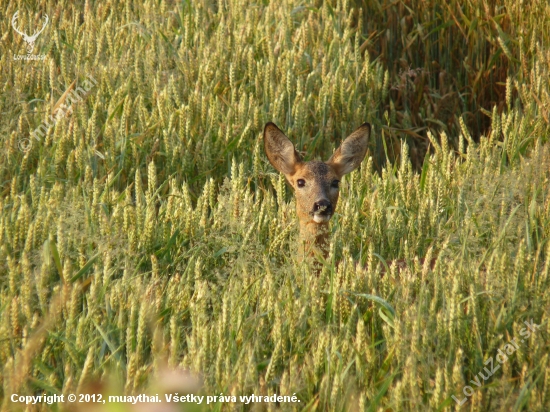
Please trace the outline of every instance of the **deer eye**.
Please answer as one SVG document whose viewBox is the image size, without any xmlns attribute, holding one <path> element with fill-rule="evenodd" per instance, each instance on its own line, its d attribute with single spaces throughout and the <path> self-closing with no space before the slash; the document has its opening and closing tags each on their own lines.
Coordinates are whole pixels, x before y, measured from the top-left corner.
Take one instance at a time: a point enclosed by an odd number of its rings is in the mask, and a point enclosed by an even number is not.
<svg viewBox="0 0 550 412">
<path fill-rule="evenodd" d="M 337 180 L 333 180 L 331 186 L 334 188 L 339 188 L 339 183 L 341 183 Z"/>
<path fill-rule="evenodd" d="M 301 188 L 305 186 L 305 180 L 301 179 L 298 179 L 297 182 L 297 186 Z"/>
</svg>

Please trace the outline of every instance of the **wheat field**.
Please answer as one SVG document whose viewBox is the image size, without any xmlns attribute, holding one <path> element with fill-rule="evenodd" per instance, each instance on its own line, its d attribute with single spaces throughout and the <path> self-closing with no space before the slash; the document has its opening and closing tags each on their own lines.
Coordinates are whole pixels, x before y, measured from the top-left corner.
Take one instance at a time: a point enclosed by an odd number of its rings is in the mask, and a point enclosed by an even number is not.
<svg viewBox="0 0 550 412">
<path fill-rule="evenodd" d="M 185 393 L 218 397 L 207 404 L 163 403 L 164 410 L 267 411 L 546 411 L 550 409 L 550 261 L 550 83 L 550 4 L 545 0 L 358 1 L 238 0 L 24 2 L 2 0 L 0 10 L 0 137 L 0 403 L 3 410 L 157 410 L 161 404 L 39 402 L 28 406 L 18 396 L 89 394 L 121 396 Z M 343 138 L 366 120 L 374 126 L 366 161 L 342 182 L 338 210 L 332 221 L 330 253 L 319 274 L 295 255 L 298 227 L 291 190 L 263 153 L 262 130 L 266 121 L 274 121 L 309 159 L 327 159 Z M 241 402 L 240 396 L 296 396 L 293 402 Z M 405 258 L 407 269 L 380 265 L 380 261 Z M 31 49 L 21 32 L 33 33 L 43 26 Z M 420 263 L 423 258 L 438 257 L 434 268 Z"/>
</svg>

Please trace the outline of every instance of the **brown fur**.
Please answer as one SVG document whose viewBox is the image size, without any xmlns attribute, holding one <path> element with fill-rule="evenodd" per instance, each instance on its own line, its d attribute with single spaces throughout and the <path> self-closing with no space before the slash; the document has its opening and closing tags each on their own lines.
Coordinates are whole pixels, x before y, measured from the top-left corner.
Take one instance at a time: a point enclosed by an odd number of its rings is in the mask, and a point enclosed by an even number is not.
<svg viewBox="0 0 550 412">
<path fill-rule="evenodd" d="M 267 123 L 264 129 L 264 148 L 270 163 L 279 171 L 284 174 L 287 180 L 292 187 L 296 197 L 296 209 L 300 225 L 300 257 L 313 254 L 317 248 L 325 257 L 327 252 L 329 227 L 328 223 L 335 211 L 338 200 L 339 190 L 335 182 L 339 182 L 344 175 L 358 168 L 366 155 L 371 128 L 369 124 L 365 123 L 353 132 L 334 153 L 328 161 L 303 161 L 291 142 L 275 124 Z"/>
</svg>

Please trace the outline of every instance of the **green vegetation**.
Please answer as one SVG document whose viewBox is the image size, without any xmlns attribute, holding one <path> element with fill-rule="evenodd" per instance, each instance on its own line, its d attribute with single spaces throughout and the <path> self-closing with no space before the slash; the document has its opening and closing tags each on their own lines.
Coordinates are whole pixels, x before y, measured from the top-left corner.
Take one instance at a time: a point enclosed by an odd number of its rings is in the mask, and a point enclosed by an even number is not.
<svg viewBox="0 0 550 412">
<path fill-rule="evenodd" d="M 550 409 L 550 362 L 549 358 L 550 272 L 550 146 L 550 4 L 546 1 L 373 1 L 361 8 L 360 2 L 200 1 L 52 2 L 31 6 L 1 1 L 0 84 L 0 133 L 4 149 L 0 154 L 0 397 L 3 410 L 24 409 L 10 401 L 11 394 L 78 393 L 96 381 L 112 379 L 121 383 L 115 395 L 146 393 L 167 368 L 181 368 L 200 376 L 206 395 L 297 395 L 301 403 L 280 405 L 281 410 L 457 410 L 466 384 L 474 389 L 462 409 L 544 411 Z M 330 256 L 319 275 L 295 258 L 297 225 L 291 192 L 265 159 L 261 131 L 268 120 L 276 122 L 309 158 L 326 158 L 347 134 L 366 120 L 374 126 L 369 160 L 344 180 L 333 228 Z M 98 83 L 38 141 L 29 136 L 62 102 L 73 82 L 80 88 L 89 75 Z M 531 320 L 540 326 L 480 388 L 471 383 L 504 346 Z M 11 17 L 19 9 L 18 27 L 31 34 L 47 13 L 51 21 L 37 39 L 33 53 L 47 55 L 44 61 L 15 60 L 14 55 L 26 54 L 27 43 L 11 28 Z M 380 259 L 406 259 L 409 267 L 399 274 L 394 265 L 381 277 Z M 207 410 L 251 410 L 250 405 L 216 403 Z M 434 269 L 420 264 L 420 257 L 438 257 Z"/>
</svg>

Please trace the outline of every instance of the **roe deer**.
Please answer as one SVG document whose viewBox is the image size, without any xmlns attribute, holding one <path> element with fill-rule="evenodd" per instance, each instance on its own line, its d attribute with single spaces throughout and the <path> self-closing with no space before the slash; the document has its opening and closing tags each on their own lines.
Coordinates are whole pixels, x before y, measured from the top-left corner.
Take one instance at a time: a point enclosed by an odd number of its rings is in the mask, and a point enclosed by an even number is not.
<svg viewBox="0 0 550 412">
<path fill-rule="evenodd" d="M 358 128 L 349 136 L 326 162 L 318 161 L 303 161 L 292 143 L 274 123 L 269 122 L 264 127 L 264 146 L 268 159 L 275 169 L 284 174 L 287 180 L 294 190 L 296 198 L 296 209 L 300 226 L 300 258 L 307 254 L 312 255 L 317 248 L 325 258 L 328 251 L 328 224 L 335 211 L 339 195 L 339 184 L 342 176 L 358 168 L 366 155 L 371 128 L 370 123 L 365 123 Z"/>
<path fill-rule="evenodd" d="M 292 143 L 274 123 L 270 122 L 265 125 L 264 132 L 264 146 L 268 159 L 275 169 L 284 174 L 288 182 L 293 188 L 296 199 L 296 209 L 300 226 L 300 235 L 299 258 L 301 259 L 307 255 L 312 256 L 318 250 L 325 259 L 328 253 L 328 245 L 329 221 L 335 212 L 339 196 L 339 184 L 342 176 L 358 168 L 366 155 L 371 129 L 370 123 L 364 123 L 348 136 L 334 153 L 328 161 L 303 161 Z M 400 271 L 405 268 L 407 263 L 402 259 L 387 262 L 390 266 L 394 262 Z M 430 268 L 434 266 L 436 259 L 430 259 Z M 424 264 L 424 258 L 419 261 Z M 382 268 L 382 274 L 386 269 Z"/>
</svg>

